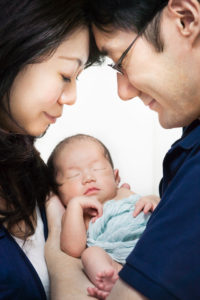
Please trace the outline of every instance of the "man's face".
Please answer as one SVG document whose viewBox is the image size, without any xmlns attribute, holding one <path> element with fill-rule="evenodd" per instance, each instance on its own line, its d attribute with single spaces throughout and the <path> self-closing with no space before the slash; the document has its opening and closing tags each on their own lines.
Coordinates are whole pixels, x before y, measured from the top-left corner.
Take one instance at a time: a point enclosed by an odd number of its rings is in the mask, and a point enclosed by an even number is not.
<svg viewBox="0 0 200 300">
<path fill-rule="evenodd" d="M 192 46 L 190 40 L 180 34 L 173 19 L 168 17 L 166 10 L 164 8 L 161 24 L 161 36 L 164 43 L 164 48 L 163 52 L 159 52 L 146 40 L 144 36 L 139 37 L 126 56 L 122 64 L 123 75 L 117 72 L 118 90 L 119 97 L 123 100 L 129 100 L 138 96 L 143 102 L 147 106 L 158 113 L 160 124 L 165 128 L 181 127 L 187 125 L 200 116 L 200 75 L 198 62 L 195 50 Z M 116 63 L 126 48 L 130 45 L 137 34 L 131 31 L 113 30 L 109 33 L 106 33 L 93 26 L 93 30 L 98 48 L 102 51 L 106 51 L 108 56 Z"/>
</svg>

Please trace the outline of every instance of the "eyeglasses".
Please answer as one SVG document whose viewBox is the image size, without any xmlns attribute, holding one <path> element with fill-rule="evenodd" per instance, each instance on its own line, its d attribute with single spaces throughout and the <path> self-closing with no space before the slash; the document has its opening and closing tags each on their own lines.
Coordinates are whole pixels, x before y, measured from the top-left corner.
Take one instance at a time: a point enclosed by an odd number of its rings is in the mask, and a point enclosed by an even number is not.
<svg viewBox="0 0 200 300">
<path fill-rule="evenodd" d="M 114 69 L 115 70 L 116 70 L 123 75 L 124 75 L 123 71 L 122 70 L 122 63 L 125 57 L 129 51 L 132 47 L 133 45 L 142 34 L 144 33 L 145 29 L 141 30 L 131 43 L 128 47 L 122 54 L 119 59 L 115 64 L 108 64 L 108 66 Z"/>
</svg>

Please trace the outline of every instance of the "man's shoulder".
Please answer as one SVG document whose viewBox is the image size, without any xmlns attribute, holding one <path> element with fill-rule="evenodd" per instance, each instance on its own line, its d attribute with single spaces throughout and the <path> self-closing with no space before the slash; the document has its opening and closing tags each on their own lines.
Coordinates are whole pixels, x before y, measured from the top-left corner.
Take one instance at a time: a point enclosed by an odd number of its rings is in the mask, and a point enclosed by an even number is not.
<svg viewBox="0 0 200 300">
<path fill-rule="evenodd" d="M 190 125 L 184 128 L 183 129 L 183 133 L 182 137 L 178 140 L 172 145 L 172 149 L 175 148 L 179 147 L 185 149 L 190 149 L 198 145 L 200 145 L 200 119 L 193 121 Z"/>
</svg>

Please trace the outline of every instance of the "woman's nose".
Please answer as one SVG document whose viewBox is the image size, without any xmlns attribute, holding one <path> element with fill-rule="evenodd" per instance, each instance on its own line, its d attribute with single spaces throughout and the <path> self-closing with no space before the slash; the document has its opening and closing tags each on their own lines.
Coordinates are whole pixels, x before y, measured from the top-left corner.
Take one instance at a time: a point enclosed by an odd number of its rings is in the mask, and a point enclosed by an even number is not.
<svg viewBox="0 0 200 300">
<path fill-rule="evenodd" d="M 128 100 L 132 99 L 140 94 L 140 91 L 132 84 L 130 82 L 127 75 L 125 74 L 123 75 L 119 73 L 117 73 L 117 78 L 118 90 L 118 94 L 121 99 L 125 101 Z"/>
<path fill-rule="evenodd" d="M 58 103 L 63 105 L 64 104 L 69 105 L 73 105 L 76 101 L 77 94 L 76 91 L 76 82 L 71 82 L 70 84 L 66 85 L 62 91 L 62 92 L 58 100 Z"/>
</svg>

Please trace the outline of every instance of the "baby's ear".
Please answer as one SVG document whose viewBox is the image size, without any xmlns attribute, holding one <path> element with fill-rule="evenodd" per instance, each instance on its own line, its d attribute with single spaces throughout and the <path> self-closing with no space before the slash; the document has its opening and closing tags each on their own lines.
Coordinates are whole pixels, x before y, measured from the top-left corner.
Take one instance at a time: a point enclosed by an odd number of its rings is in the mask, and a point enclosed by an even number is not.
<svg viewBox="0 0 200 300">
<path fill-rule="evenodd" d="M 114 177 L 117 185 L 120 183 L 121 179 L 119 175 L 119 171 L 120 170 L 116 169 L 114 171 Z"/>
</svg>

